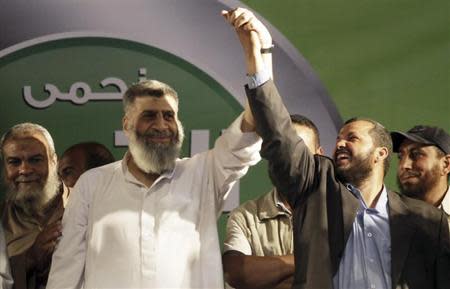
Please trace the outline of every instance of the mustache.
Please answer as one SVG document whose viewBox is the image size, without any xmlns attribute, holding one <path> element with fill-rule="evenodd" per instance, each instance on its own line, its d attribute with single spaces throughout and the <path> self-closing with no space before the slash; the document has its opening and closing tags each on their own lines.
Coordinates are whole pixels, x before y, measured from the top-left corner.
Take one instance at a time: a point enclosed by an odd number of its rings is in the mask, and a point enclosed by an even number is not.
<svg viewBox="0 0 450 289">
<path fill-rule="evenodd" d="M 402 179 L 412 177 L 419 177 L 420 175 L 420 173 L 416 171 L 408 171 L 403 173 L 399 175 L 400 179 Z"/>
<path fill-rule="evenodd" d="M 29 176 L 21 175 L 16 178 L 15 179 L 16 182 L 27 182 L 38 181 L 40 177 L 31 175 Z"/>
<path fill-rule="evenodd" d="M 140 134 L 138 134 L 138 136 L 143 137 L 175 137 L 175 133 L 169 130 L 150 130 L 150 131 Z"/>
<path fill-rule="evenodd" d="M 349 155 L 350 156 L 352 155 L 350 151 L 348 149 L 344 148 L 340 148 L 336 150 L 334 154 L 334 157 L 338 156 L 337 155 L 341 153 L 345 153 Z"/>
</svg>

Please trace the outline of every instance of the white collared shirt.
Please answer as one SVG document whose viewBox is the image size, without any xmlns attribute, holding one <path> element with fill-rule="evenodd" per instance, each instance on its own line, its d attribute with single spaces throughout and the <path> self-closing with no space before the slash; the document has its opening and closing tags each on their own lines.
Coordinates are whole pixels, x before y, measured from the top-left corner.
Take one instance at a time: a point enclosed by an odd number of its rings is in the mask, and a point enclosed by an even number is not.
<svg viewBox="0 0 450 289">
<path fill-rule="evenodd" d="M 255 165 L 259 160 L 260 138 L 254 133 L 245 133 L 240 132 L 241 116 L 222 135 L 216 142 L 214 149 L 188 158 L 177 160 L 174 171 L 159 177 L 150 188 L 139 182 L 127 169 L 126 159 L 89 171 L 80 178 L 71 195 L 63 220 L 63 236 L 54 254 L 47 289 L 80 288 L 84 284 L 84 288 L 223 288 L 223 277 L 217 227 L 217 219 L 220 214 L 224 199 L 234 182 L 245 174 L 249 165 Z"/>
<path fill-rule="evenodd" d="M 449 229 L 450 227 L 450 187 L 449 185 L 447 191 L 445 194 L 444 198 L 441 203 L 438 207 L 439 208 L 443 210 L 446 213 L 449 225 Z"/>
</svg>

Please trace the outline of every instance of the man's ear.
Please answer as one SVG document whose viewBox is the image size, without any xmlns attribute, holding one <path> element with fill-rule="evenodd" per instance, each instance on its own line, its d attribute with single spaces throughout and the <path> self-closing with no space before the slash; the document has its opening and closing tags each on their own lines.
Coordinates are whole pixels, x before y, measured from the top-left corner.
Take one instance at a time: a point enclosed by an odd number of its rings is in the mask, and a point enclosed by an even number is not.
<svg viewBox="0 0 450 289">
<path fill-rule="evenodd" d="M 58 162 L 59 160 L 57 155 L 56 152 L 51 155 L 53 156 L 50 156 L 50 160 L 53 164 L 53 165 L 57 166 L 58 164 Z"/>
<path fill-rule="evenodd" d="M 125 114 L 122 119 L 122 126 L 124 133 L 128 136 L 130 128 L 130 123 L 129 125 L 130 121 L 129 118 L 127 114 Z"/>
<path fill-rule="evenodd" d="M 376 154 L 375 158 L 376 162 L 380 161 L 383 162 L 388 157 L 389 153 L 388 149 L 385 147 L 380 147 L 376 149 Z"/>
<path fill-rule="evenodd" d="M 450 172 L 450 154 L 448 154 L 444 156 L 442 160 L 443 167 L 443 171 L 445 175 L 448 175 Z"/>
<path fill-rule="evenodd" d="M 324 155 L 324 150 L 320 145 L 316 150 L 316 154 L 320 155 Z"/>
</svg>

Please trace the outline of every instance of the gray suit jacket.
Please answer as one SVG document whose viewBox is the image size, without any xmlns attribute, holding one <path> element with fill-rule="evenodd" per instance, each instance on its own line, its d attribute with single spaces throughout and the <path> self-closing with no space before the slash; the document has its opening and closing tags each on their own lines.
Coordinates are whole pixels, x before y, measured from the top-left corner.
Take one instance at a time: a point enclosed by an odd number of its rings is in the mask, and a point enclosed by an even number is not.
<svg viewBox="0 0 450 289">
<path fill-rule="evenodd" d="M 261 156 L 269 161 L 269 170 L 272 181 L 278 191 L 283 192 L 294 210 L 294 251 L 296 268 L 293 288 L 332 288 L 332 279 L 338 269 L 340 260 L 345 248 L 359 204 L 357 199 L 335 175 L 333 161 L 326 157 L 311 154 L 308 149 L 292 128 L 289 115 L 272 80 L 255 89 L 246 89 L 251 109 L 256 120 L 257 132 L 263 139 Z M 390 191 L 388 197 L 391 240 L 391 268 L 392 288 L 409 288 L 414 289 L 435 288 L 450 289 L 450 248 L 448 224 L 443 212 L 423 202 L 405 197 Z"/>
</svg>

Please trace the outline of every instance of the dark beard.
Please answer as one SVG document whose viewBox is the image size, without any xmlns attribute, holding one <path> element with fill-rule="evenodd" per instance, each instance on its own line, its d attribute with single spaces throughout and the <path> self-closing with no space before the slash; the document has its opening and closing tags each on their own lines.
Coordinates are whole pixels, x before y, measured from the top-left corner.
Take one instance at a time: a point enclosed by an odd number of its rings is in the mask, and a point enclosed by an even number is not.
<svg viewBox="0 0 450 289">
<path fill-rule="evenodd" d="M 358 188 L 362 183 L 365 180 L 372 174 L 372 169 L 370 159 L 371 161 L 371 151 L 365 156 L 356 158 L 352 156 L 352 163 L 349 167 L 344 169 L 336 166 L 336 174 L 339 180 L 344 183 L 348 183 Z"/>
<path fill-rule="evenodd" d="M 397 183 L 400 189 L 401 193 L 413 198 L 420 199 L 424 199 L 426 193 L 431 190 L 435 186 L 436 186 L 439 181 L 440 175 L 439 177 L 440 170 L 438 164 L 429 171 L 425 173 L 425 174 L 420 180 L 417 184 L 401 184 L 401 183 L 399 178 L 397 174 Z"/>
</svg>

